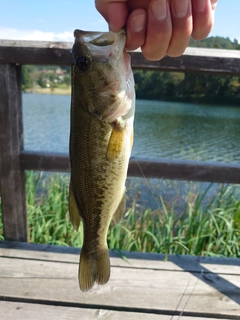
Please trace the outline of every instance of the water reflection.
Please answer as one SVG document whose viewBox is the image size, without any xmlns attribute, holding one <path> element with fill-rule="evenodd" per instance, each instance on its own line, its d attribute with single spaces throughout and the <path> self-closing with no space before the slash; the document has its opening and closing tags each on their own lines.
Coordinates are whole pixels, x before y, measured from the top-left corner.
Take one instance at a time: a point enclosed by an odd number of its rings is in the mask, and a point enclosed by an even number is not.
<svg viewBox="0 0 240 320">
<path fill-rule="evenodd" d="M 150 155 L 155 158 L 159 157 L 163 158 L 201 160 L 232 162 L 240 162 L 239 142 L 238 139 L 240 132 L 240 108 L 234 107 L 223 107 L 200 105 L 196 105 L 177 103 L 160 102 L 138 101 L 135 125 L 135 139 L 133 151 L 133 155 L 138 156 L 143 156 Z"/>
<path fill-rule="evenodd" d="M 135 123 L 135 140 L 132 155 L 140 157 L 177 159 L 188 160 L 201 160 L 231 162 L 240 163 L 239 139 L 240 133 L 240 108 L 231 106 L 229 107 L 163 102 L 141 100 L 137 101 Z M 25 149 L 29 149 L 38 151 L 63 152 L 68 152 L 69 126 L 70 100 L 70 96 L 31 94 L 23 94 L 24 137 Z"/>
</svg>

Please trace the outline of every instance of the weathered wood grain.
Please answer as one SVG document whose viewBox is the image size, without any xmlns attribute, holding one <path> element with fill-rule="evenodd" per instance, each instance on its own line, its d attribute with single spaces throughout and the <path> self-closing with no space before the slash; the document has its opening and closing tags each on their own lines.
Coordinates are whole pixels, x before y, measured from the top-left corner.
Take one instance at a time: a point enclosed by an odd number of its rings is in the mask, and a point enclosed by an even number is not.
<svg viewBox="0 0 240 320">
<path fill-rule="evenodd" d="M 240 55 L 239 51 L 235 50 L 220 50 L 216 49 L 196 48 L 191 48 L 189 47 L 181 57 L 173 58 L 166 56 L 160 61 L 149 61 L 145 59 L 141 52 L 131 52 L 132 62 L 132 67 L 138 69 L 159 70 L 163 71 L 188 72 L 195 72 L 228 75 L 240 75 Z"/>
<path fill-rule="evenodd" d="M 172 160 L 164 159 L 145 159 L 136 159 L 132 158 L 130 161 L 128 175 L 136 177 L 159 178 L 180 180 L 197 181 L 220 182 L 233 183 L 240 184 L 240 165 L 234 164 L 219 163 L 194 161 Z"/>
<path fill-rule="evenodd" d="M 36 41 L 0 40 L 0 63 L 30 64 L 40 64 L 63 65 L 71 65 L 71 58 L 70 51 L 73 43 L 63 42 L 58 42 Z"/>
<path fill-rule="evenodd" d="M 240 259 L 234 258 L 224 258 L 204 257 L 184 255 L 168 255 L 168 261 L 164 261 L 165 255 L 161 254 L 134 252 L 122 251 L 122 255 L 127 259 L 124 260 L 118 251 L 114 250 L 109 251 L 112 266 L 128 268 L 137 268 L 146 269 L 179 271 L 186 272 L 194 272 L 203 273 L 203 267 L 211 273 L 215 273 L 240 275 Z M 15 258 L 34 260 L 72 263 L 78 265 L 79 261 L 80 248 L 55 246 L 50 245 L 23 243 L 11 241 L 0 241 L 0 257 Z"/>
<path fill-rule="evenodd" d="M 109 283 L 101 287 L 95 286 L 90 293 L 81 293 L 78 287 L 77 272 L 77 268 L 73 268 L 61 263 L 58 270 L 52 263 L 43 264 L 38 266 L 31 263 L 31 267 L 35 269 L 29 276 L 23 277 L 24 272 L 23 268 L 27 268 L 27 264 L 23 260 L 21 265 L 18 264 L 19 270 L 12 268 L 15 276 L 0 277 L 0 296 L 49 301 L 50 304 L 54 304 L 58 301 L 62 302 L 62 305 L 66 304 L 78 307 L 83 307 L 116 309 L 120 311 L 133 311 L 141 313 L 161 313 L 173 311 L 193 313 L 201 315 L 212 315 L 216 314 L 224 317 L 240 314 L 239 300 L 239 291 L 234 290 L 234 285 L 238 283 L 239 279 L 235 276 L 227 276 L 228 281 L 233 284 L 223 288 L 219 285 L 221 292 L 216 290 L 211 286 L 195 278 L 193 274 L 185 273 L 164 272 L 149 270 L 144 272 L 141 270 L 128 270 L 121 268 L 112 268 L 112 274 Z M 4 261 L 1 258 L 1 268 L 2 270 Z M 237 301 L 233 300 L 234 295 L 238 297 Z M 46 277 L 43 272 L 47 272 Z M 66 273 L 71 271 L 72 274 Z M 17 261 L 13 260 L 13 264 Z"/>
<path fill-rule="evenodd" d="M 209 317 L 233 319 L 237 319 L 240 313 L 240 272 L 231 275 L 231 265 L 226 273 L 205 273 L 205 269 L 202 265 L 202 273 L 197 266 L 195 271 L 159 269 L 138 268 L 112 267 L 112 272 L 109 284 L 102 286 L 96 286 L 88 293 L 81 293 L 78 287 L 77 273 L 78 263 L 42 260 L 42 256 L 38 259 L 39 251 L 32 251 L 32 261 L 25 258 L 4 257 L 0 257 L 0 301 L 6 296 L 19 302 L 27 301 L 32 299 L 42 304 L 48 304 L 81 308 L 105 309 L 118 311 L 161 314 L 179 314 L 184 311 L 183 315 L 203 317 Z M 237 267 L 237 259 L 232 259 Z M 193 261 L 193 266 L 197 265 L 197 260 Z M 218 266 L 217 259 L 213 259 Z M 1 249 L 1 253 L 5 250 L 9 249 Z"/>
<path fill-rule="evenodd" d="M 21 159 L 21 167 L 25 170 L 51 171 L 52 172 L 70 172 L 70 166 L 69 157 L 67 154 L 59 153 L 54 153 L 54 154 L 46 152 L 35 152 L 28 150 L 29 151 L 23 150 L 20 157 Z"/>
<path fill-rule="evenodd" d="M 0 186 L 2 202 L 4 229 L 4 235 L 6 240 L 10 240 L 27 241 L 27 224 L 24 170 L 20 167 L 20 153 L 23 148 L 22 110 L 21 99 L 21 67 L 8 64 L 0 64 L 0 156 Z"/>
<path fill-rule="evenodd" d="M 120 258 L 111 258 L 111 264 L 113 268 L 135 269 L 139 269 L 145 272 L 152 270 L 164 272 L 173 272 L 184 273 L 188 272 L 193 273 L 204 274 L 205 279 L 214 279 L 216 274 L 226 275 L 230 274 L 234 276 L 240 277 L 240 268 L 232 266 L 217 267 L 219 268 L 208 272 L 203 271 L 203 268 L 211 268 L 211 264 L 204 264 L 206 265 L 197 264 L 194 259 L 188 259 L 186 256 L 186 259 L 181 259 L 184 261 L 176 261 L 176 263 L 169 261 L 168 262 L 160 261 L 139 260 L 129 259 L 129 263 L 128 263 Z M 21 271 L 21 266 L 22 260 L 29 260 L 29 263 L 21 277 L 35 277 L 34 270 L 31 270 L 31 266 L 40 265 L 44 267 L 45 264 L 52 263 L 53 269 L 57 268 L 60 262 L 66 264 L 66 266 L 71 266 L 75 271 L 78 267 L 79 255 L 74 257 L 71 262 L 69 261 L 63 261 L 62 259 L 56 260 L 57 257 L 48 255 L 48 259 L 44 260 L 40 258 L 38 252 L 34 258 L 34 252 L 32 252 L 32 256 L 28 258 L 23 253 L 22 257 L 2 256 L 0 257 L 5 269 L 1 271 L 1 276 L 15 276 L 12 274 L 11 267 L 12 259 L 16 259 L 14 264 L 19 265 Z M 190 262 L 192 262 L 192 268 L 189 267 Z M 48 273 L 45 273 L 45 277 L 48 277 Z M 218 265 L 213 265 L 212 268 L 217 266 Z M 56 270 L 56 277 L 58 271 Z M 61 265 L 59 267 L 61 270 Z"/>
<path fill-rule="evenodd" d="M 205 48 L 187 48 L 184 54 L 180 57 L 175 58 L 165 57 L 160 61 L 150 62 L 145 59 L 140 50 L 130 52 L 132 59 L 132 68 L 148 69 L 168 71 L 197 72 L 239 75 L 240 73 L 240 56 L 239 51 L 235 50 L 207 49 Z M 16 41 L 12 40 L 0 40 L 0 63 L 36 64 L 68 65 L 71 64 L 71 59 L 70 50 L 72 46 L 72 43 L 66 42 Z"/>
<path fill-rule="evenodd" d="M 94 320 L 98 319 L 107 320 L 146 320 L 146 314 L 137 313 L 133 312 L 124 312 L 108 310 L 100 309 L 75 308 L 71 307 L 66 307 L 46 305 L 34 304 L 26 303 L 10 302 L 0 301 L 0 319 L 5 320 L 43 320 L 47 319 L 56 320 L 74 320 L 78 319 L 85 320 Z M 147 314 L 147 320 L 159 320 L 159 315 Z M 161 320 L 176 320 L 178 319 L 169 315 L 161 315 Z M 190 320 L 185 318 L 181 318 L 181 320 Z M 197 318 L 194 320 L 201 320 L 203 319 Z"/>
<path fill-rule="evenodd" d="M 167 315 L 145 314 L 138 313 L 132 312 L 124 312 L 100 309 L 88 309 L 68 307 L 34 304 L 26 303 L 12 302 L 0 301 L 0 319 L 5 320 L 43 320 L 47 319 L 56 320 L 74 320 L 78 319 L 85 320 L 94 320 L 98 319 L 109 320 L 173 320 L 193 320 L 193 318 L 182 316 Z M 195 317 L 194 316 L 194 320 L 206 320 L 206 318 Z M 209 320 L 216 320 L 216 318 L 207 318 Z M 224 320 L 230 320 L 226 318 L 224 318 L 220 318 Z"/>
<path fill-rule="evenodd" d="M 212 182 L 225 183 L 240 184 L 240 165 L 236 164 L 206 162 L 160 159 L 153 159 L 131 158 L 130 161 L 128 171 L 128 176 L 150 178 L 169 179 Z M 52 171 L 53 172 L 70 172 L 69 156 L 65 154 L 54 154 L 41 152 L 23 151 L 21 154 L 21 163 L 22 169 L 27 170 Z"/>
</svg>

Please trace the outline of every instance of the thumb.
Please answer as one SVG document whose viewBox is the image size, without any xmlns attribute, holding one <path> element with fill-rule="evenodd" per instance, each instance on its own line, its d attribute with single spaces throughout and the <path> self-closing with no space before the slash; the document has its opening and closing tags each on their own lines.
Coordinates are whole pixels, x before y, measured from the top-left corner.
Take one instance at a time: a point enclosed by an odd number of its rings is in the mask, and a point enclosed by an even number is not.
<svg viewBox="0 0 240 320">
<path fill-rule="evenodd" d="M 99 12 L 105 19 L 109 25 L 109 29 L 114 32 L 118 31 L 125 26 L 128 15 L 127 5 L 126 4 L 127 0 L 120 0 L 116 1 L 112 0 L 107 1 L 105 0 L 95 0 L 95 4 L 96 8 Z"/>
</svg>

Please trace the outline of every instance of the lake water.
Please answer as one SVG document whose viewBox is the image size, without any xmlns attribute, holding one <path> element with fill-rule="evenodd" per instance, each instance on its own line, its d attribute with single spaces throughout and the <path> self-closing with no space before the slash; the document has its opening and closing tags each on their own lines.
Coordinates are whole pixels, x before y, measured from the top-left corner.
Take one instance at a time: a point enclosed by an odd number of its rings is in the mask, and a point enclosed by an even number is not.
<svg viewBox="0 0 240 320">
<path fill-rule="evenodd" d="M 240 107 L 228 106 L 219 106 L 165 102 L 142 100 L 138 100 L 136 106 L 134 143 L 132 156 L 139 157 L 177 159 L 187 160 L 216 161 L 240 163 L 240 148 L 239 144 L 240 130 Z M 24 149 L 29 150 L 68 153 L 69 127 L 70 101 L 70 96 L 58 95 L 28 94 L 23 93 Z"/>
<path fill-rule="evenodd" d="M 139 100 L 136 106 L 134 145 L 132 155 L 138 157 L 178 159 L 188 160 L 217 161 L 240 163 L 240 149 L 239 145 L 240 129 L 240 108 L 231 106 L 216 106 Z M 31 94 L 23 94 L 24 145 L 26 150 L 68 153 L 70 101 L 70 96 Z M 210 183 L 192 182 L 138 178 L 128 178 L 126 183 L 128 200 L 126 205 L 130 208 L 137 199 L 137 209 L 142 210 L 149 208 L 153 210 L 161 207 L 160 198 L 171 208 L 173 202 L 175 210 L 182 212 L 187 206 L 188 199 L 193 194 L 204 192 Z M 208 203 L 218 192 L 219 184 L 212 184 L 210 190 L 204 198 L 204 202 Z"/>
</svg>

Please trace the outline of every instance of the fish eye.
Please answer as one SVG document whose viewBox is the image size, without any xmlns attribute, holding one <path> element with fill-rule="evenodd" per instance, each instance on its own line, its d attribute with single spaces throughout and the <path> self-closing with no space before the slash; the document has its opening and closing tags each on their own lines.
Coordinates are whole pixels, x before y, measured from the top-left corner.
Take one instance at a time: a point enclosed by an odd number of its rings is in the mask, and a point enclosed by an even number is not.
<svg viewBox="0 0 240 320">
<path fill-rule="evenodd" d="M 81 71 L 87 71 L 89 69 L 90 65 L 90 61 L 85 57 L 80 57 L 76 59 L 75 63 Z"/>
</svg>

